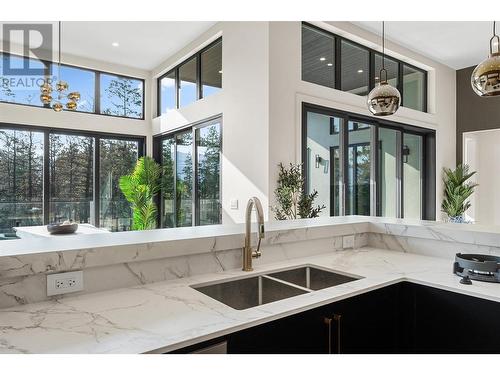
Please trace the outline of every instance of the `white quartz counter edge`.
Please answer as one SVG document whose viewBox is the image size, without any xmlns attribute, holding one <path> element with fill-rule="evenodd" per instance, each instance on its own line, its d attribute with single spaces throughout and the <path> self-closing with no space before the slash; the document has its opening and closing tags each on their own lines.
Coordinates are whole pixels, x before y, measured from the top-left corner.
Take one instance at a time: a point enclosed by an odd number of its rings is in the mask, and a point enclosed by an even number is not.
<svg viewBox="0 0 500 375">
<path fill-rule="evenodd" d="M 114 233 L 107 233 L 74 237 L 63 237 L 4 241 L 0 241 L 0 278 L 22 276 L 50 272 L 57 272 L 108 265 L 222 251 L 241 247 L 244 240 L 244 230 L 243 225 L 228 226 L 217 225 L 209 226 Z M 500 227 L 459 224 L 452 224 L 424 221 L 358 216 L 347 216 L 285 221 L 275 221 L 266 223 L 266 237 L 263 242 L 263 246 L 363 233 L 375 233 L 407 237 L 412 237 L 459 243 L 500 247 Z"/>
<path fill-rule="evenodd" d="M 353 282 L 244 310 L 235 310 L 192 289 L 190 285 L 224 279 L 251 275 L 238 270 L 200 276 L 61 299 L 29 305 L 18 306 L 0 310 L 0 352 L 11 353 L 136 353 L 169 351 L 276 319 L 405 280 L 495 301 L 500 302 L 500 284 L 474 282 L 471 286 L 459 284 L 459 278 L 451 273 L 451 260 L 370 248 L 364 248 L 357 250 L 338 251 L 332 253 L 261 266 L 256 263 L 256 273 L 304 264 L 310 264 L 365 277 Z"/>
</svg>

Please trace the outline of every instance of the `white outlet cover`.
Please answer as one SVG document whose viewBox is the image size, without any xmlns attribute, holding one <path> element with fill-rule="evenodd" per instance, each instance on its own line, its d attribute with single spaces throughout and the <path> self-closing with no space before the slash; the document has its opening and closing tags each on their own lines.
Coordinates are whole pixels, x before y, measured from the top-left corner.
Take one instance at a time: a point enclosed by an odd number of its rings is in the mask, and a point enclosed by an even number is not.
<svg viewBox="0 0 500 375">
<path fill-rule="evenodd" d="M 83 290 L 83 271 L 73 271 L 71 272 L 67 272 L 52 274 L 47 274 L 47 296 L 57 295 L 71 293 Z"/>
<path fill-rule="evenodd" d="M 343 236 L 343 243 L 342 247 L 345 249 L 346 248 L 354 248 L 354 235 L 351 235 L 347 236 Z"/>
</svg>

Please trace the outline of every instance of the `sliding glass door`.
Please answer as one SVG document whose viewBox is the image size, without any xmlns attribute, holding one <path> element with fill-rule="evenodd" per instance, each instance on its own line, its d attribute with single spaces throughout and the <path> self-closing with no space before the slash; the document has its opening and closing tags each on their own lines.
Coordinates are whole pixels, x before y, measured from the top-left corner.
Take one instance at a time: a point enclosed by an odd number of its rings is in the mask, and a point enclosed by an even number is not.
<svg viewBox="0 0 500 375">
<path fill-rule="evenodd" d="M 362 215 L 415 218 L 432 218 L 435 214 L 435 204 L 431 203 L 425 205 L 425 158 L 435 164 L 435 152 L 430 146 L 426 155 L 424 151 L 427 138 L 433 139 L 434 135 L 433 131 L 328 109 L 310 105 L 304 105 L 303 128 L 303 161 L 306 180 L 306 188 L 308 192 L 317 191 L 316 203 L 327 207 L 320 215 L 325 216 Z M 426 188 L 435 190 L 435 185 L 431 181 Z M 436 178 L 429 174 L 429 178 Z"/>
<path fill-rule="evenodd" d="M 180 227 L 198 225 L 220 224 L 222 215 L 221 208 L 220 182 L 221 168 L 222 136 L 222 126 L 221 119 L 214 119 L 175 133 L 165 135 L 155 139 L 155 155 L 160 161 L 164 169 L 163 175 L 164 183 L 163 199 L 161 205 L 161 227 Z"/>
<path fill-rule="evenodd" d="M 59 129 L 10 125 L 0 125 L 0 234 L 13 232 L 13 227 L 39 225 L 62 222 L 68 220 L 80 223 L 88 223 L 114 231 L 130 230 L 132 221 L 132 214 L 130 205 L 121 192 L 118 185 L 119 178 L 132 171 L 139 157 L 143 155 L 144 140 L 141 138 L 100 133 L 81 132 Z"/>
</svg>

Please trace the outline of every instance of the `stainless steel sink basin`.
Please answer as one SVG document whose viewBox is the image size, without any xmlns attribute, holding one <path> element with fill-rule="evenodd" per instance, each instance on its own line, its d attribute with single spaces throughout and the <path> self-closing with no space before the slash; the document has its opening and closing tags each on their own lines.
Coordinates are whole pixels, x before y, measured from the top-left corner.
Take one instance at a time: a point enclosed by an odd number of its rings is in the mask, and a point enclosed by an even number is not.
<svg viewBox="0 0 500 375">
<path fill-rule="evenodd" d="M 300 267 L 268 274 L 269 276 L 312 290 L 319 290 L 357 280 L 358 278 L 345 275 L 311 266 L 304 266 Z"/>
<path fill-rule="evenodd" d="M 192 288 L 212 298 L 237 310 L 241 310 L 288 298 L 353 281 L 360 279 L 361 277 L 350 276 L 308 265 L 288 269 L 275 271 L 271 271 L 265 274 L 253 276 L 227 281 L 221 281 L 205 284 L 191 285 Z"/>
<path fill-rule="evenodd" d="M 193 286 L 193 288 L 235 309 L 240 310 L 280 300 L 307 293 L 306 289 L 293 286 L 269 278 L 264 275 L 252 277 L 200 286 Z"/>
</svg>

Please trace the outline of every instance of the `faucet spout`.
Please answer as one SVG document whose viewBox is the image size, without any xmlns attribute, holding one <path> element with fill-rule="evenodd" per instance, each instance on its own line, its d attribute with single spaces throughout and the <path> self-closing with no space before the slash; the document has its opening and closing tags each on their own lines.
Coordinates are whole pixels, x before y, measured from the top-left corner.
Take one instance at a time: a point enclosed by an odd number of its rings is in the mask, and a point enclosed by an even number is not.
<svg viewBox="0 0 500 375">
<path fill-rule="evenodd" d="M 265 237 L 264 217 L 263 212 L 262 205 L 260 201 L 257 197 L 253 197 L 248 200 L 245 215 L 245 242 L 243 250 L 243 262 L 242 271 L 253 271 L 252 262 L 252 258 L 259 258 L 261 255 L 260 249 L 261 239 Z M 253 206 L 255 207 L 258 229 L 257 236 L 258 240 L 256 249 L 251 248 L 251 215 Z"/>
</svg>

